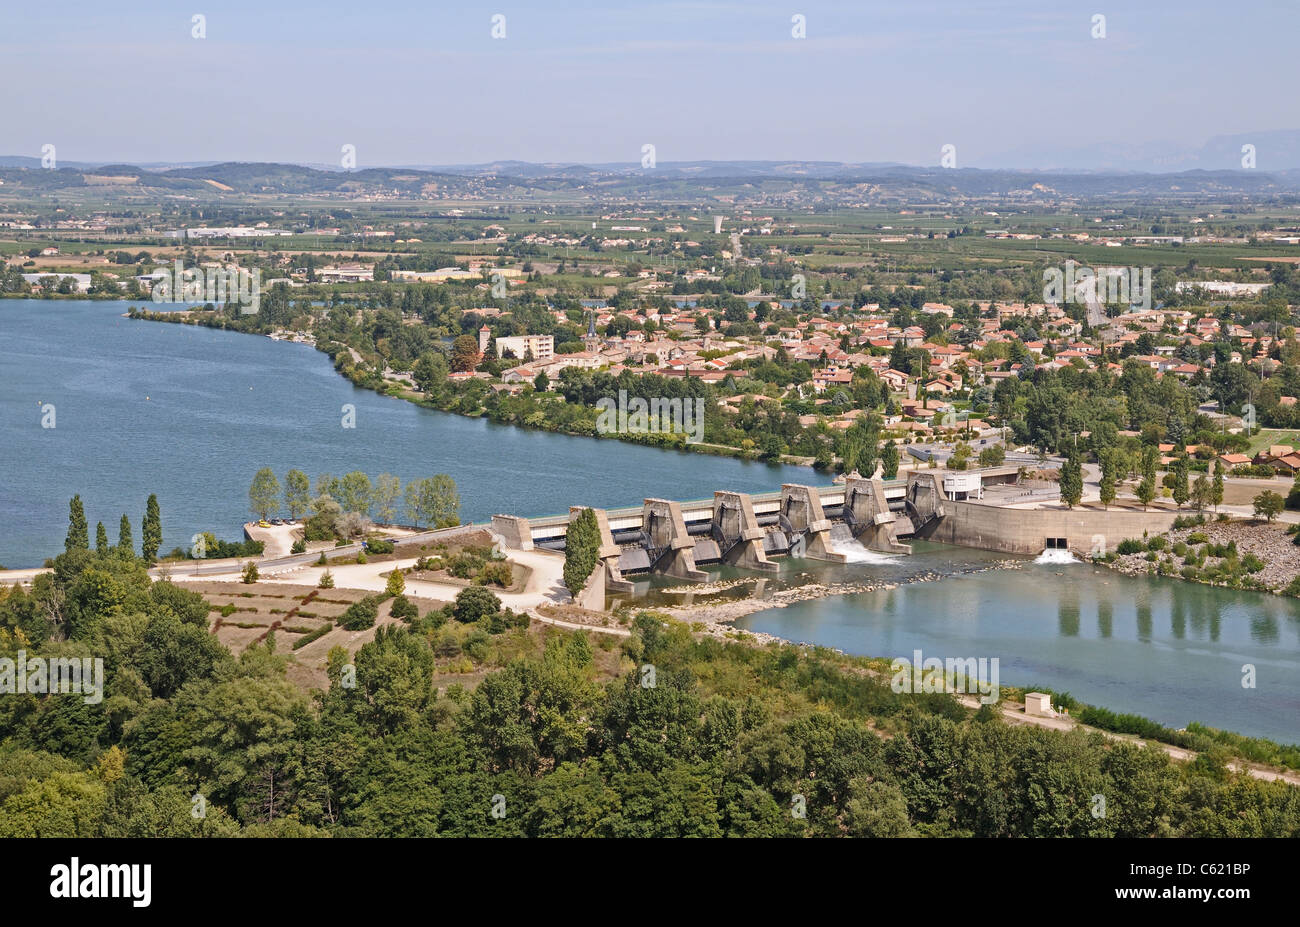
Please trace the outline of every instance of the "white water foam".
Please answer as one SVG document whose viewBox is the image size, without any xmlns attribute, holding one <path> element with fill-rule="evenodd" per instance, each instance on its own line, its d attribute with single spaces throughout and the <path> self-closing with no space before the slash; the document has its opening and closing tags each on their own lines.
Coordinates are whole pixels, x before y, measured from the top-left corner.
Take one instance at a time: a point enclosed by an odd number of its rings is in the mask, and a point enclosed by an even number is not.
<svg viewBox="0 0 1300 927">
<path fill-rule="evenodd" d="M 1054 549 L 1050 548 L 1044 550 L 1042 554 L 1032 562 L 1038 564 L 1072 564 L 1084 562 L 1078 559 L 1067 549 Z"/>
<path fill-rule="evenodd" d="M 869 550 L 854 538 L 846 526 L 840 525 L 833 525 L 831 532 L 832 550 L 845 556 L 845 562 L 875 564 L 891 564 L 897 562 L 898 556 Z"/>
<path fill-rule="evenodd" d="M 844 555 L 846 562 L 877 564 L 891 564 L 897 562 L 897 556 L 868 550 L 860 545 L 837 544 L 834 548 L 836 552 Z"/>
</svg>

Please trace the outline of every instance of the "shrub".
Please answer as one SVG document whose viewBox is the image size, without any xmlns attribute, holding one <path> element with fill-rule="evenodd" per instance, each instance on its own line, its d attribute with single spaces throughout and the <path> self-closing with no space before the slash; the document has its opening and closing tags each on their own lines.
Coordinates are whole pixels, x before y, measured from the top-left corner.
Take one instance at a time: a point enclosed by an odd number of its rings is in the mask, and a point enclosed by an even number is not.
<svg viewBox="0 0 1300 927">
<path fill-rule="evenodd" d="M 201 559 L 223 559 L 228 558 L 261 556 L 264 551 L 264 542 L 251 540 L 232 542 L 218 539 L 207 531 L 202 536 Z M 193 554 L 194 546 L 184 555 L 195 560 Z"/>
<path fill-rule="evenodd" d="M 1142 541 L 1137 539 L 1125 539 L 1120 541 L 1116 549 L 1118 554 L 1123 555 L 1139 553 L 1146 549 Z"/>
<path fill-rule="evenodd" d="M 340 626 L 349 631 L 364 630 L 374 626 L 378 615 L 378 599 L 374 596 L 368 596 L 349 606 L 340 619 Z"/>
<path fill-rule="evenodd" d="M 367 562 L 366 552 L 362 551 L 357 554 L 356 563 L 361 564 L 366 564 Z"/>
<path fill-rule="evenodd" d="M 1250 573 L 1257 573 L 1264 569 L 1265 565 L 1264 561 L 1252 553 L 1247 553 L 1241 562 L 1242 566 Z"/>
<path fill-rule="evenodd" d="M 327 569 L 321 576 L 318 581 L 318 587 L 326 589 L 334 588 L 335 582 L 331 572 Z"/>
<path fill-rule="evenodd" d="M 422 617 L 412 622 L 413 629 L 425 632 L 430 632 L 443 627 L 446 623 L 448 619 L 446 612 L 440 609 L 432 609 Z"/>
<path fill-rule="evenodd" d="M 1077 714 L 1080 722 L 1087 725 L 1118 733 L 1134 734 L 1141 737 L 1182 746 L 1193 747 L 1197 742 L 1194 736 L 1175 731 L 1143 717 L 1130 714 L 1119 714 L 1103 708 L 1087 707 Z"/>
<path fill-rule="evenodd" d="M 1230 472 L 1231 476 L 1248 477 L 1271 478 L 1277 474 L 1273 468 L 1263 464 L 1257 465 L 1251 465 L 1235 466 Z"/>
<path fill-rule="evenodd" d="M 1212 556 L 1225 558 L 1236 558 L 1238 552 L 1235 540 L 1231 540 L 1227 545 L 1208 545 Z"/>
<path fill-rule="evenodd" d="M 447 571 L 456 578 L 467 579 L 473 578 L 483 566 L 483 560 L 467 552 L 462 552 L 449 559 L 446 565 Z"/>
<path fill-rule="evenodd" d="M 1193 532 L 1188 536 L 1187 541 L 1190 544 L 1203 544 L 1208 542 L 1208 535 L 1203 532 Z"/>
<path fill-rule="evenodd" d="M 365 542 L 365 549 L 372 554 L 393 554 L 395 547 L 394 542 L 389 539 L 370 539 Z"/>
<path fill-rule="evenodd" d="M 527 613 L 516 613 L 506 608 L 493 615 L 487 617 L 484 621 L 480 623 L 480 627 L 484 627 L 492 634 L 501 634 L 513 628 L 527 628 L 531 620 Z"/>
<path fill-rule="evenodd" d="M 418 607 L 403 594 L 398 593 L 394 595 L 390 605 L 390 615 L 408 623 L 418 617 Z"/>
<path fill-rule="evenodd" d="M 459 656 L 461 652 L 461 643 L 456 633 L 448 629 L 439 634 L 432 644 L 435 655 L 444 658 Z"/>
<path fill-rule="evenodd" d="M 1165 549 L 1167 542 L 1163 536 L 1155 536 L 1150 539 L 1147 545 L 1148 550 L 1153 551 L 1160 551 Z"/>
<path fill-rule="evenodd" d="M 223 618 L 228 617 L 237 611 L 237 607 L 232 603 L 221 606 L 220 613 Z"/>
<path fill-rule="evenodd" d="M 470 633 L 462 644 L 462 651 L 478 663 L 486 662 L 490 653 L 490 637 L 484 630 L 475 628 Z"/>
<path fill-rule="evenodd" d="M 493 615 L 500 611 L 501 603 L 499 598 L 485 588 L 478 586 L 472 586 L 462 590 L 457 594 L 453 607 L 453 614 L 457 621 L 464 623 L 472 623 L 486 616 Z"/>
<path fill-rule="evenodd" d="M 305 553 L 306 549 L 306 544 L 304 539 L 297 539 L 291 547 L 291 554 L 298 554 Z"/>
<path fill-rule="evenodd" d="M 242 581 L 246 584 L 257 583 L 259 576 L 257 564 L 251 561 L 246 564 L 242 573 Z"/>
<path fill-rule="evenodd" d="M 1080 703 L 1069 692 L 1059 692 L 1055 690 L 1047 688 L 1039 690 L 1051 696 L 1051 703 L 1053 707 L 1070 711 L 1076 710 L 1080 707 Z"/>
<path fill-rule="evenodd" d="M 318 639 L 331 631 L 334 628 L 332 622 L 326 622 L 325 624 L 295 641 L 292 645 L 292 649 L 297 650 Z"/>
<path fill-rule="evenodd" d="M 478 575 L 477 582 L 481 585 L 496 585 L 507 589 L 513 581 L 513 570 L 511 564 L 505 561 L 497 561 L 484 566 Z"/>
</svg>

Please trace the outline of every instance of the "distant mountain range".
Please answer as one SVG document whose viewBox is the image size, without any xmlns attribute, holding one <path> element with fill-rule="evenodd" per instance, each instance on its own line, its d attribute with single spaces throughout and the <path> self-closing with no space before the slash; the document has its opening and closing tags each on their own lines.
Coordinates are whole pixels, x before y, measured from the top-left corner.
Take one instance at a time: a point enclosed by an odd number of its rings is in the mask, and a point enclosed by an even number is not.
<svg viewBox="0 0 1300 927">
<path fill-rule="evenodd" d="M 992 171 L 1024 171 L 1054 173 L 1181 173 L 1196 170 L 1215 172 L 1242 170 L 1243 145 L 1254 145 L 1257 170 L 1269 172 L 1300 171 L 1300 129 L 1284 129 L 1215 136 L 1198 147 L 1174 142 L 1107 143 L 1069 148 L 1052 145 L 1021 147 L 969 163 L 972 167 Z M 654 168 L 662 174 L 678 177 L 709 178 L 764 177 L 835 179 L 853 179 L 898 170 L 928 170 L 930 166 L 889 162 L 850 162 L 787 160 L 663 161 Z M 639 162 L 580 163 L 505 160 L 470 164 L 386 164 L 381 169 L 477 177 L 508 177 L 522 180 L 551 179 L 579 180 L 623 174 L 641 174 L 644 170 Z M 131 166 L 155 174 L 225 166 L 223 162 L 200 161 L 196 162 L 137 162 Z M 39 157 L 0 156 L 0 168 L 40 168 Z M 121 163 L 108 161 L 60 161 L 59 166 L 79 170 L 91 170 Z M 288 162 L 292 165 L 329 173 L 345 173 L 335 164 Z"/>
<path fill-rule="evenodd" d="M 661 162 L 651 170 L 636 164 L 537 164 L 509 161 L 484 164 L 417 167 L 381 167 L 350 171 L 314 165 L 239 162 L 141 165 L 60 162 L 56 170 L 41 169 L 39 158 L 0 157 L 0 193 L 44 195 L 79 189 L 112 188 L 127 196 L 149 195 L 153 191 L 209 198 L 230 195 L 374 195 L 512 198 L 545 197 L 556 194 L 594 200 L 644 197 L 678 201 L 703 201 L 721 196 L 760 197 L 798 196 L 805 202 L 833 203 L 944 200 L 1005 195 L 1028 198 L 1275 196 L 1300 193 L 1300 169 L 1267 169 L 1263 167 L 1282 150 L 1281 141 L 1262 134 L 1257 144 L 1258 169 L 1199 168 L 1170 172 L 1050 170 L 1036 169 L 947 169 L 896 164 L 801 161 L 725 161 Z M 1219 159 L 1240 148 L 1234 136 L 1209 142 L 1198 156 L 1201 162 Z M 1295 146 L 1300 154 L 1300 133 L 1285 134 Z"/>
</svg>

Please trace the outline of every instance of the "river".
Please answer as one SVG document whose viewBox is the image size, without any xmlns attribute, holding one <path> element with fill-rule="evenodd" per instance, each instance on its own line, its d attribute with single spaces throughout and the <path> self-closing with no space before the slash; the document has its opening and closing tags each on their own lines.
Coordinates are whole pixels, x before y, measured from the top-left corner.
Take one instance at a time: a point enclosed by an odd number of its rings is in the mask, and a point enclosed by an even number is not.
<svg viewBox="0 0 1300 927">
<path fill-rule="evenodd" d="M 1024 563 L 1019 570 L 980 570 L 998 556 L 932 544 L 916 544 L 911 557 L 868 557 L 870 562 L 815 569 L 818 580 L 899 582 L 896 588 L 806 601 L 747 615 L 736 626 L 867 656 L 911 659 L 916 649 L 926 658 L 998 658 L 1001 685 L 1052 688 L 1114 711 L 1139 714 L 1178 729 L 1192 721 L 1285 743 L 1300 743 L 1300 600 L 1214 587 L 1163 577 L 1131 577 L 1085 563 Z M 1242 687 L 1245 665 L 1254 666 L 1255 687 Z M 909 583 L 908 579 L 932 572 L 944 575 L 942 580 Z"/>
<path fill-rule="evenodd" d="M 157 493 L 163 517 L 163 551 L 188 544 L 195 531 L 210 530 L 224 539 L 242 539 L 241 525 L 249 516 L 247 489 L 257 468 L 270 465 L 281 479 L 290 468 L 338 476 L 354 470 L 409 479 L 447 472 L 458 482 L 464 520 L 482 521 L 496 513 L 536 516 L 565 512 L 573 504 L 613 507 L 637 504 L 647 496 L 687 499 L 710 497 L 715 490 L 769 491 L 788 481 L 824 485 L 830 481 L 813 470 L 528 430 L 434 411 L 355 387 L 335 372 L 328 357 L 312 347 L 227 331 L 126 319 L 127 302 L 0 300 L 0 466 L 0 563 L 9 568 L 35 566 L 62 550 L 71 495 L 81 494 L 91 528 L 101 520 L 115 543 L 121 514 L 129 514 L 137 544 L 147 495 Z M 355 405 L 355 428 L 342 428 L 344 404 Z M 53 405 L 54 428 L 42 428 L 46 403 Z"/>
</svg>

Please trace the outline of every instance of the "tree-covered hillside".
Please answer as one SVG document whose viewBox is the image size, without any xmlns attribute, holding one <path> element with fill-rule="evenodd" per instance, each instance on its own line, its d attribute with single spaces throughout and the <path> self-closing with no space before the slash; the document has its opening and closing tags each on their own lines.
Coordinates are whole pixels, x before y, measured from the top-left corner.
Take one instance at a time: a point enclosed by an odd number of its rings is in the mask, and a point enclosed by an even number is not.
<svg viewBox="0 0 1300 927">
<path fill-rule="evenodd" d="M 96 705 L 74 695 L 9 694 L 0 703 L 0 836 L 307 835 L 355 836 L 509 835 L 514 836 L 1300 835 L 1300 789 L 1232 774 L 1213 753 L 1181 766 L 1162 753 L 1087 734 L 1008 726 L 988 710 L 974 715 L 947 695 L 898 695 L 856 661 L 827 652 L 695 638 L 686 627 L 643 612 L 622 644 L 542 627 L 523 628 L 484 611 L 450 616 L 484 625 L 473 660 L 493 670 L 474 690 L 432 688 L 440 653 L 442 613 L 384 627 L 350 659 L 340 650 L 331 654 L 329 691 L 307 692 L 286 679 L 286 659 L 262 643 L 234 656 L 207 631 L 208 607 L 198 595 L 166 581 L 150 582 L 141 563 L 119 549 L 97 553 L 77 548 L 56 558 L 54 573 L 0 601 L 0 656 L 101 656 L 107 665 L 104 698 Z M 1105 817 L 1093 816 L 1096 794 L 1106 797 Z"/>
</svg>

